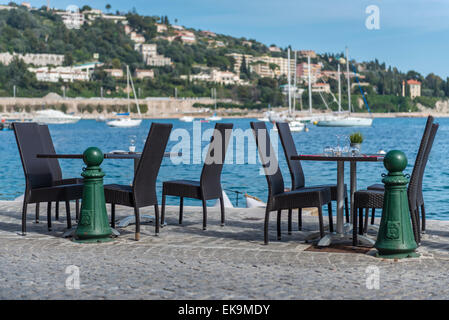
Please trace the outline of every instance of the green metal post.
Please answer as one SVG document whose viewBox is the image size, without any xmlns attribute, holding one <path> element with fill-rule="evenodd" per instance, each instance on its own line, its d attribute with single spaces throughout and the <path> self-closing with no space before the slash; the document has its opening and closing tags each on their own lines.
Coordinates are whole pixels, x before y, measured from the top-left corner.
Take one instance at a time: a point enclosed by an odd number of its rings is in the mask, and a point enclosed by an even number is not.
<svg viewBox="0 0 449 320">
<path fill-rule="evenodd" d="M 407 158 L 403 152 L 396 150 L 392 150 L 387 153 L 384 159 L 384 166 L 390 172 L 381 180 L 385 185 L 384 201 L 383 205 L 382 216 L 379 230 L 377 240 L 374 246 L 378 251 L 377 257 L 401 259 L 399 258 L 415 257 L 420 256 L 414 251 L 417 247 L 412 228 L 408 202 L 406 185 L 408 184 L 408 178 L 404 176 L 403 171 L 407 165 Z"/>
<path fill-rule="evenodd" d="M 80 220 L 75 233 L 75 242 L 105 242 L 113 240 L 111 237 L 112 231 L 109 224 L 106 208 L 105 201 L 103 183 L 103 178 L 105 175 L 101 170 L 100 165 L 105 157 L 99 148 L 93 147 L 86 149 L 83 155 L 83 160 L 86 165 L 83 171 L 82 175 L 84 179 L 83 197 L 80 216 Z"/>
</svg>

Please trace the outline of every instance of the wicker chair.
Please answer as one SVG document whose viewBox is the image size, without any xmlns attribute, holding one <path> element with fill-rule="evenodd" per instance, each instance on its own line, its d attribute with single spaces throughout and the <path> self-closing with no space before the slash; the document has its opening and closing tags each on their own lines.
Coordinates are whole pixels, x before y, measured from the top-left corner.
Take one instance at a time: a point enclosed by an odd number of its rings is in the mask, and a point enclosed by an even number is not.
<svg viewBox="0 0 449 320">
<path fill-rule="evenodd" d="M 276 124 L 290 173 L 292 182 L 291 190 L 297 190 L 305 187 L 305 178 L 301 164 L 301 162 L 296 160 L 292 160 L 291 157 L 298 154 L 288 123 L 284 122 L 276 122 Z M 307 187 L 312 188 L 330 188 L 331 194 L 331 199 L 336 202 L 337 198 L 337 185 L 316 185 Z M 349 223 L 349 210 L 347 189 L 347 185 L 345 184 L 344 188 L 345 210 L 346 222 Z M 289 208 L 288 215 L 288 231 L 291 235 L 292 210 Z M 298 230 L 301 230 L 302 226 L 302 211 L 301 207 L 298 211 Z"/>
<path fill-rule="evenodd" d="M 83 179 L 81 178 L 62 179 L 62 171 L 58 159 L 54 158 L 49 158 L 48 161 L 52 175 L 53 185 L 81 184 L 83 183 Z M 39 125 L 39 130 L 42 142 L 45 149 L 45 153 L 52 154 L 56 153 L 52 139 L 47 125 Z M 59 221 L 59 202 L 57 200 L 55 210 L 55 219 Z M 76 199 L 76 222 L 79 218 L 79 199 Z M 36 203 L 36 224 L 39 220 L 39 203 Z M 47 210 L 51 212 L 51 202 L 47 204 L 47 209 Z M 66 203 L 66 208 L 70 204 Z"/>
<path fill-rule="evenodd" d="M 422 181 L 427 159 L 424 159 L 424 155 L 426 152 L 426 146 L 427 146 L 434 119 L 432 116 L 428 116 L 422 138 L 420 144 L 415 162 L 415 165 L 413 170 L 412 177 L 418 181 L 418 187 L 416 190 L 417 194 L 416 196 L 417 200 L 417 204 L 416 204 L 418 212 L 420 207 L 421 207 L 423 223 L 423 230 L 425 230 L 425 212 L 423 196 L 422 189 Z M 384 185 L 382 184 L 375 184 L 368 186 L 367 190 L 371 190 L 384 191 Z M 374 224 L 375 214 L 375 209 L 373 207 L 371 217 L 371 224 Z M 420 170 L 418 171 L 417 163 L 423 163 L 419 168 Z M 430 149 L 427 154 L 427 156 L 430 152 Z"/>
<path fill-rule="evenodd" d="M 136 241 L 140 240 L 140 215 L 139 210 L 140 208 L 153 205 L 155 212 L 155 230 L 156 236 L 159 232 L 159 210 L 156 191 L 156 181 L 165 151 L 172 127 L 172 124 L 152 123 L 141 157 L 136 169 L 132 186 L 115 184 L 105 185 L 104 189 L 106 203 L 111 203 L 111 226 L 115 229 L 115 205 L 122 205 L 134 208 L 136 222 L 135 237 Z"/>
<path fill-rule="evenodd" d="M 324 228 L 322 212 L 322 206 L 327 204 L 329 213 L 329 228 L 332 233 L 333 230 L 331 196 L 330 188 L 326 187 L 314 188 L 302 188 L 286 192 L 284 190 L 284 184 L 283 177 L 278 164 L 273 147 L 272 147 L 267 129 L 264 122 L 251 122 L 251 126 L 255 137 L 256 143 L 263 166 L 268 185 L 268 198 L 266 207 L 264 227 L 264 243 L 268 245 L 269 239 L 268 233 L 269 221 L 269 216 L 271 211 L 277 211 L 277 239 L 281 240 L 281 214 L 282 210 L 290 210 L 295 208 L 318 207 L 319 221 L 320 236 L 324 237 Z"/>
<path fill-rule="evenodd" d="M 165 212 L 166 196 L 176 196 L 180 198 L 179 224 L 182 224 L 183 216 L 183 199 L 184 197 L 202 200 L 203 210 L 203 230 L 207 229 L 207 200 L 216 199 L 220 199 L 221 219 L 221 226 L 224 226 L 225 220 L 225 214 L 221 183 L 221 174 L 230 137 L 232 132 L 233 124 L 227 123 L 217 123 L 212 137 L 206 159 L 202 171 L 200 181 L 183 180 L 165 181 L 163 185 L 161 223 L 162 227 L 165 223 Z M 218 161 L 214 160 L 216 152 L 220 152 Z"/>
<path fill-rule="evenodd" d="M 439 126 L 438 124 L 432 124 L 425 147 L 419 149 L 425 150 L 420 158 L 420 151 L 418 153 L 407 190 L 409 208 L 415 239 L 418 244 L 420 243 L 419 211 L 417 194 L 419 194 L 420 181 L 419 176 L 425 171 L 421 167 L 425 166 L 425 162 L 430 154 L 434 139 Z M 367 231 L 368 219 L 368 209 L 370 208 L 374 209 L 383 207 L 384 190 L 361 190 L 354 193 L 353 224 L 353 246 L 357 245 L 357 233 L 362 234 Z M 359 225 L 357 228 L 357 208 L 359 211 Z M 365 208 L 365 223 L 363 223 L 363 208 Z"/>
<path fill-rule="evenodd" d="M 43 154 L 48 152 L 48 146 L 44 146 L 42 142 L 40 130 L 38 124 L 34 123 L 14 123 L 13 127 L 26 180 L 26 186 L 24 194 L 22 216 L 22 235 L 26 235 L 26 223 L 27 205 L 31 203 L 36 203 L 45 202 L 49 203 L 62 201 L 66 202 L 67 228 L 71 229 L 71 222 L 69 201 L 82 198 L 83 185 L 78 183 L 68 184 L 55 184 L 54 176 L 54 172 L 48 159 L 35 157 L 38 154 Z M 49 232 L 51 229 L 51 205 L 47 206 L 47 222 Z"/>
</svg>

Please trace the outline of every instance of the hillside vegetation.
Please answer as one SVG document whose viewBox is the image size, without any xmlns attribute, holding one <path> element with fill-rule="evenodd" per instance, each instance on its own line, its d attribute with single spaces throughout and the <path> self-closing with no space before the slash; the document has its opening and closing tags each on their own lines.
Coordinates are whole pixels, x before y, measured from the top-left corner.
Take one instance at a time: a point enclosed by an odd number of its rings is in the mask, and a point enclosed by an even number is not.
<svg viewBox="0 0 449 320">
<path fill-rule="evenodd" d="M 225 35 L 217 34 L 214 40 L 226 44 L 221 47 L 210 46 L 208 38 L 201 34 L 200 30 L 188 29 L 196 35 L 197 40 L 195 44 L 187 45 L 178 40 L 169 42 L 160 38 L 156 30 L 156 23 L 165 23 L 169 29 L 161 35 L 167 36 L 174 33 L 168 17 L 150 16 L 141 16 L 136 11 L 125 13 L 117 13 L 126 16 L 129 26 L 144 36 L 147 43 L 155 43 L 159 54 L 171 58 L 173 65 L 163 67 L 154 67 L 155 79 L 133 80 L 141 97 L 152 96 L 173 96 L 176 88 L 178 97 L 198 97 L 211 96 L 211 88 L 217 88 L 217 98 L 233 99 L 237 105 L 246 108 L 260 108 L 286 106 L 288 100 L 279 87 L 288 83 L 285 75 L 275 79 L 262 78 L 246 69 L 240 76 L 248 83 L 244 85 L 221 85 L 199 81 L 192 82 L 187 79 L 182 79 L 181 75 L 192 75 L 200 73 L 203 68 L 215 68 L 219 70 L 234 72 L 234 59 L 226 54 L 233 53 L 243 53 L 255 56 L 268 55 L 286 57 L 287 48 L 282 48 L 280 52 L 269 52 L 268 46 L 253 39 L 237 38 Z M 66 66 L 92 61 L 94 54 L 99 54 L 100 60 L 105 64 L 104 68 L 124 68 L 128 64 L 132 72 L 138 68 L 147 68 L 140 53 L 134 50 L 134 43 L 125 32 L 123 25 L 102 19 L 93 20 L 90 24 L 85 24 L 79 29 L 69 29 L 65 27 L 60 16 L 44 9 L 30 11 L 22 6 L 14 10 L 0 10 L 0 52 L 33 53 L 47 53 L 64 54 Z M 445 80 L 434 74 L 430 74 L 425 77 L 414 71 L 404 73 L 395 68 L 376 61 L 365 62 L 351 61 L 351 70 L 355 65 L 358 73 L 365 77 L 362 81 L 369 84 L 362 87 L 372 112 L 417 111 L 417 102 L 429 108 L 433 108 L 438 100 L 449 98 L 449 79 Z M 92 82 L 52 83 L 38 82 L 34 74 L 28 71 L 29 66 L 20 60 L 16 60 L 7 66 L 0 64 L 0 96 L 11 96 L 15 85 L 17 97 L 41 97 L 52 91 L 61 95 L 64 86 L 68 97 L 88 97 L 99 96 L 102 87 L 106 97 L 125 97 L 126 79 L 117 79 L 110 76 L 100 68 L 94 72 Z M 422 96 L 412 101 L 409 97 L 402 97 L 402 82 L 410 79 L 420 80 L 422 84 Z M 324 53 L 311 60 L 315 63 L 321 63 L 324 70 L 337 70 L 337 61 L 344 54 Z M 313 93 L 313 108 L 326 109 L 323 98 L 332 110 L 337 110 L 337 105 L 330 94 L 319 95 Z M 367 111 L 364 107 L 356 106 L 362 98 L 359 86 L 355 86 L 352 90 L 353 104 L 356 112 Z M 308 93 L 306 89 L 301 99 L 297 99 L 297 109 L 301 106 L 308 107 Z M 333 93 L 337 93 L 337 80 L 327 79 Z M 342 81 L 342 92 L 347 92 L 346 81 Z M 347 106 L 346 93 L 342 98 L 342 105 Z"/>
</svg>

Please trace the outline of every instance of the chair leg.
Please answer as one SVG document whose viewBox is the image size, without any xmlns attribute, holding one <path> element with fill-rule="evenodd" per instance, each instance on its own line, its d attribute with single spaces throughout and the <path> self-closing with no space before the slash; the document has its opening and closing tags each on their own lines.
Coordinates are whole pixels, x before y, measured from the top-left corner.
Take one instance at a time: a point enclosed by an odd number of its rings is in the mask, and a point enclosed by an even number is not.
<svg viewBox="0 0 449 320">
<path fill-rule="evenodd" d="M 181 197 L 180 196 L 180 201 L 179 216 L 179 224 L 182 224 L 183 218 L 183 199 L 185 198 Z"/>
<path fill-rule="evenodd" d="M 349 223 L 350 221 L 349 210 L 348 197 L 345 197 L 345 211 L 346 223 Z"/>
<path fill-rule="evenodd" d="M 291 235 L 292 233 L 292 209 L 289 209 L 288 212 L 288 235 Z"/>
<path fill-rule="evenodd" d="M 302 208 L 299 208 L 298 211 L 298 231 L 301 231 L 302 229 Z"/>
<path fill-rule="evenodd" d="M 265 214 L 264 229 L 264 244 L 267 245 L 268 245 L 269 241 L 268 229 L 269 225 L 269 220 L 270 210 L 268 209 L 268 205 L 267 205 Z"/>
<path fill-rule="evenodd" d="M 375 221 L 375 208 L 372 208 L 371 223 L 373 225 Z"/>
<path fill-rule="evenodd" d="M 422 224 L 421 228 L 422 232 L 425 232 L 426 224 L 426 218 L 425 207 L 423 203 L 421 206 L 421 214 Z"/>
<path fill-rule="evenodd" d="M 202 199 L 203 209 L 203 230 L 206 230 L 207 226 L 207 203 L 205 199 Z"/>
<path fill-rule="evenodd" d="M 157 203 L 155 206 L 154 204 L 155 216 L 155 221 L 156 219 L 155 228 L 155 234 L 158 235 L 159 235 L 160 228 L 159 223 L 159 207 Z"/>
<path fill-rule="evenodd" d="M 359 235 L 363 235 L 363 227 L 364 229 L 363 220 L 363 208 L 359 208 L 359 224 L 358 233 Z"/>
<path fill-rule="evenodd" d="M 35 223 L 37 224 L 39 223 L 40 209 L 40 203 L 36 203 L 35 212 Z"/>
<path fill-rule="evenodd" d="M 419 229 L 417 225 L 417 223 L 416 210 L 410 209 L 412 225 L 413 230 L 416 243 L 419 245 L 420 243 L 420 234 Z"/>
<path fill-rule="evenodd" d="M 55 218 L 58 222 L 59 220 L 59 201 L 56 201 L 55 204 Z"/>
<path fill-rule="evenodd" d="M 223 227 L 225 224 L 225 212 L 224 201 L 223 197 L 220 197 L 220 202 L 221 218 L 221 226 Z"/>
<path fill-rule="evenodd" d="M 111 227 L 114 228 L 115 228 L 115 204 L 113 203 L 111 203 Z"/>
<path fill-rule="evenodd" d="M 79 221 L 80 215 L 80 203 L 79 199 L 76 199 L 76 210 L 75 215 L 76 221 Z"/>
<path fill-rule="evenodd" d="M 364 234 L 367 234 L 368 230 L 369 213 L 369 208 L 365 208 L 365 215 L 364 230 Z"/>
<path fill-rule="evenodd" d="M 138 241 L 140 240 L 140 217 L 139 208 L 135 207 L 134 208 L 136 224 L 135 236 L 135 240 Z"/>
<path fill-rule="evenodd" d="M 321 238 L 324 237 L 325 233 L 324 235 L 324 228 L 322 212 L 322 206 L 319 206 L 318 208 L 319 222 L 320 236 Z"/>
<path fill-rule="evenodd" d="M 72 225 L 71 227 L 71 217 L 70 206 L 70 202 L 68 201 L 65 202 L 66 206 L 66 211 L 67 227 L 69 229 L 71 229 Z"/>
<path fill-rule="evenodd" d="M 165 221 L 165 206 L 166 200 L 166 196 L 163 192 L 162 198 L 162 202 L 161 217 L 161 227 L 164 227 Z"/>
<path fill-rule="evenodd" d="M 25 198 L 23 202 L 22 217 L 22 236 L 25 236 L 26 234 L 26 221 L 27 207 L 27 203 Z"/>
<path fill-rule="evenodd" d="M 51 231 L 52 230 L 51 219 L 51 202 L 48 202 L 47 205 L 47 219 L 48 231 Z"/>
<path fill-rule="evenodd" d="M 332 232 L 333 232 L 333 221 L 332 208 L 332 204 L 330 201 L 328 204 L 328 208 L 329 224 L 329 231 Z"/>
<path fill-rule="evenodd" d="M 350 209 L 352 210 L 353 221 L 353 233 L 352 244 L 353 246 L 357 246 L 358 242 L 357 237 L 358 232 L 357 223 L 358 216 L 357 215 L 357 208 L 355 207 Z"/>
<path fill-rule="evenodd" d="M 277 240 L 281 240 L 281 216 L 282 210 L 278 210 L 277 213 Z"/>
</svg>

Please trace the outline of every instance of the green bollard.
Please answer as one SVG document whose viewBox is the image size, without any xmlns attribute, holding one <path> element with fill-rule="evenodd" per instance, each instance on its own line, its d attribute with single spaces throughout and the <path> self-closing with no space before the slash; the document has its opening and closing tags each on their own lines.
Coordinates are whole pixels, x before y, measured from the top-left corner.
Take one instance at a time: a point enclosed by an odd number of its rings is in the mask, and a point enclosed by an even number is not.
<svg viewBox="0 0 449 320">
<path fill-rule="evenodd" d="M 407 159 L 403 151 L 393 150 L 387 153 L 384 159 L 384 166 L 390 172 L 381 180 L 385 185 L 385 189 L 382 215 L 377 240 L 374 246 L 378 251 L 377 256 L 383 258 L 392 258 L 396 259 L 420 256 L 415 251 L 417 244 L 415 240 L 411 223 L 406 186 L 408 183 L 408 178 L 404 176 L 403 171 L 407 165 Z"/>
<path fill-rule="evenodd" d="M 80 218 L 75 234 L 75 241 L 83 243 L 92 242 L 105 242 L 114 240 L 111 237 L 112 231 L 109 224 L 105 201 L 103 183 L 103 178 L 105 175 L 101 170 L 100 165 L 104 158 L 102 151 L 98 148 L 94 147 L 89 147 L 83 154 L 83 160 L 87 167 L 83 169 L 82 175 L 84 179 L 83 195 Z"/>
</svg>

